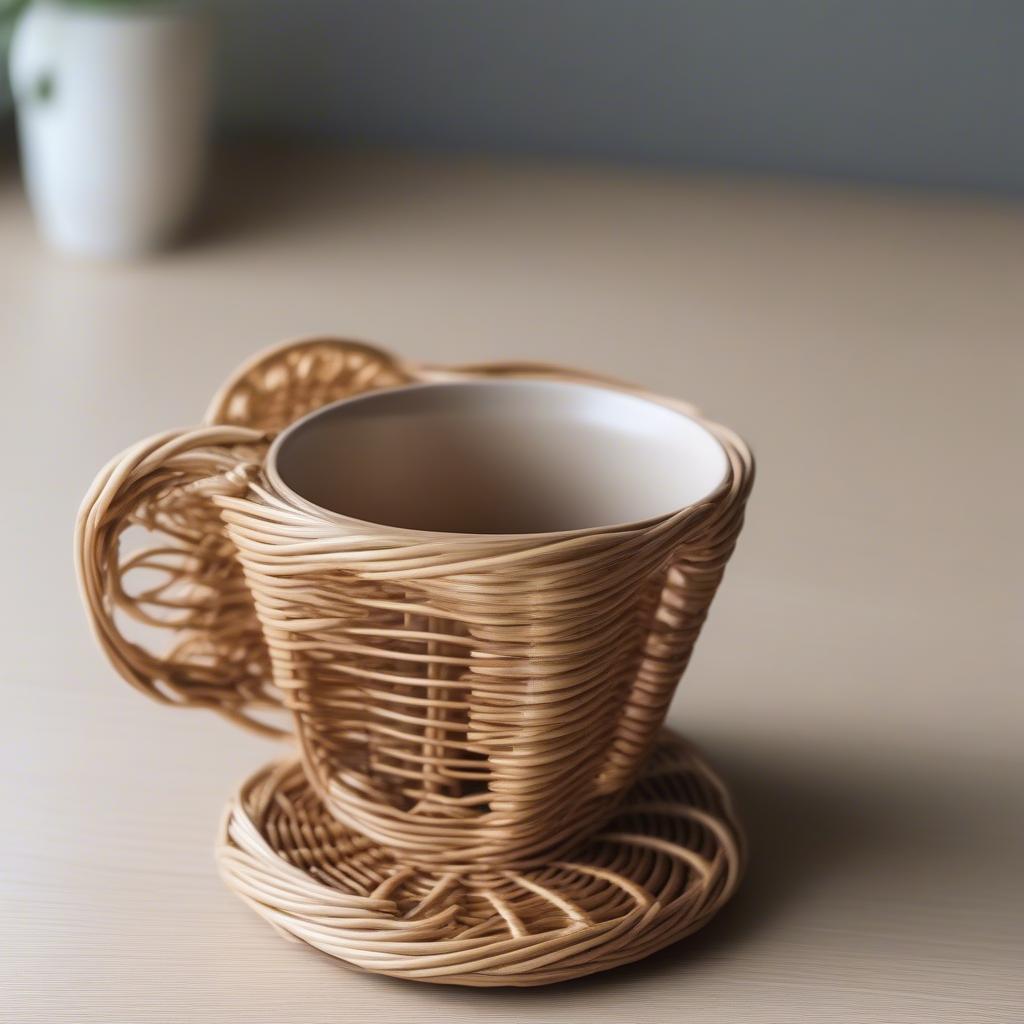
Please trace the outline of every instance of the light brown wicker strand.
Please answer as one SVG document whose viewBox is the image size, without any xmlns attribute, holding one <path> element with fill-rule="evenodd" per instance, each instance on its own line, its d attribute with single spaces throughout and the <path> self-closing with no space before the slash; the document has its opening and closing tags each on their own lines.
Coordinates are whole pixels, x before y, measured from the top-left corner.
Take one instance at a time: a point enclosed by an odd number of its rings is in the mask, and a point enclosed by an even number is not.
<svg viewBox="0 0 1024 1024">
<path fill-rule="evenodd" d="M 287 342 L 260 353 L 240 367 L 215 395 L 205 417 L 206 423 L 239 425 L 277 432 L 308 413 L 340 399 L 383 388 L 425 380 L 422 370 L 374 346 L 358 341 L 333 338 L 308 338 Z"/>
<path fill-rule="evenodd" d="M 332 401 L 369 390 L 401 384 L 413 379 L 397 359 L 371 346 L 342 339 L 310 339 L 278 346 L 249 361 L 220 389 L 207 414 L 209 432 L 171 431 L 133 446 L 102 469 L 82 504 L 76 528 L 75 554 L 80 585 L 93 630 L 107 656 L 127 681 L 158 701 L 175 706 L 209 708 L 254 731 L 278 736 L 289 732 L 269 719 L 282 708 L 281 695 L 273 683 L 267 647 L 233 547 L 224 535 L 218 512 L 209 499 L 214 488 L 237 494 L 246 490 L 237 459 L 262 462 L 270 436 L 302 415 Z M 127 618 L 174 637 L 169 650 L 157 653 L 125 636 L 120 624 Z M 160 543 L 128 556 L 122 555 L 122 537 L 135 526 L 162 537 Z M 129 579 L 146 571 L 160 581 L 134 592 Z M 207 458 L 204 446 L 242 445 L 231 450 L 214 448 Z M 241 426 L 251 433 L 225 431 L 220 425 Z"/>
<path fill-rule="evenodd" d="M 237 428 L 211 427 L 189 432 L 171 431 L 134 446 L 102 469 L 84 500 L 76 529 L 75 555 L 79 582 L 96 638 L 116 669 L 131 684 L 160 702 L 213 709 L 231 719 L 259 731 L 278 732 L 251 714 L 281 704 L 271 684 L 266 647 L 233 546 L 224 535 L 211 493 L 244 493 L 250 474 L 238 457 L 261 460 L 267 441 L 262 432 Z M 155 654 L 124 636 L 118 619 L 123 616 L 147 626 L 170 629 L 177 641 L 167 654 Z M 163 542 L 125 557 L 121 550 L 122 535 L 135 525 L 163 536 Z M 141 570 L 158 579 L 140 592 L 130 593 L 129 579 Z"/>
<path fill-rule="evenodd" d="M 216 708 L 237 721 L 261 727 L 260 711 L 282 705 L 293 713 L 308 777 L 331 814 L 415 865 L 528 867 L 560 856 L 607 818 L 645 760 L 735 543 L 753 475 L 749 451 L 730 431 L 707 422 L 729 456 L 728 478 L 714 495 L 697 505 L 640 526 L 537 536 L 433 535 L 358 524 L 279 495 L 259 470 L 268 435 L 245 427 L 207 427 L 163 436 L 135 447 L 105 469 L 85 502 L 79 524 L 77 550 L 83 591 L 98 637 L 117 669 L 137 687 L 166 702 Z M 213 411 L 234 410 L 280 426 L 289 418 L 281 394 L 301 411 L 348 388 L 366 389 L 416 377 L 416 371 L 362 344 L 318 340 L 263 356 L 221 393 Z M 155 623 L 170 610 L 184 636 L 168 657 L 157 657 L 123 637 L 115 618 L 121 612 Z M 179 548 L 163 545 L 155 555 L 119 560 L 119 538 L 134 523 L 164 531 Z M 162 566 L 167 583 L 130 598 L 123 577 L 141 564 Z M 541 372 L 512 365 L 491 368 L 494 375 Z"/>
<path fill-rule="evenodd" d="M 293 714 L 303 761 L 257 774 L 229 810 L 218 856 L 227 882 L 278 929 L 366 970 L 459 985 L 541 985 L 635 960 L 700 927 L 733 893 L 742 863 L 739 835 L 724 788 L 688 746 L 656 735 L 740 528 L 753 473 L 749 452 L 734 434 L 707 422 L 729 455 L 726 485 L 699 506 L 642 526 L 547 537 L 441 537 L 357 526 L 275 493 L 260 470 L 271 436 L 301 415 L 349 394 L 412 382 L 490 377 L 543 377 L 633 388 L 554 367 L 514 363 L 455 368 L 412 366 L 364 343 L 313 338 L 277 347 L 247 364 L 220 391 L 201 430 L 171 432 L 134 447 L 103 470 L 83 505 L 76 534 L 76 556 L 84 599 L 100 643 L 122 675 L 145 693 L 173 705 L 213 708 L 242 725 L 271 732 L 263 713 L 284 707 Z M 157 656 L 121 633 L 125 618 L 168 629 L 176 639 L 169 653 Z M 121 552 L 123 535 L 137 525 L 164 537 L 157 545 L 133 555 Z M 133 594 L 128 579 L 141 570 L 159 578 Z M 604 826 L 582 852 L 578 844 Z"/>
<path fill-rule="evenodd" d="M 527 871 L 495 869 L 464 874 L 412 869 L 327 814 L 297 762 L 269 766 L 250 779 L 226 811 L 217 852 L 219 868 L 229 887 L 284 935 L 306 943 L 359 969 L 420 981 L 477 986 L 535 986 L 570 979 L 637 960 L 699 929 L 733 894 L 743 867 L 742 841 L 726 789 L 691 746 L 667 734 L 661 737 L 635 786 L 602 831 L 569 858 Z"/>
<path fill-rule="evenodd" d="M 641 528 L 591 531 L 550 539 L 480 536 L 432 537 L 364 526 L 298 509 L 263 481 L 246 497 L 214 496 L 239 555 L 272 654 L 275 681 L 296 718 L 306 768 L 321 798 L 339 819 L 414 863 L 530 865 L 559 855 L 606 817 L 643 762 L 686 661 L 739 529 L 746 467 L 733 451 L 736 467 L 717 499 Z"/>
</svg>

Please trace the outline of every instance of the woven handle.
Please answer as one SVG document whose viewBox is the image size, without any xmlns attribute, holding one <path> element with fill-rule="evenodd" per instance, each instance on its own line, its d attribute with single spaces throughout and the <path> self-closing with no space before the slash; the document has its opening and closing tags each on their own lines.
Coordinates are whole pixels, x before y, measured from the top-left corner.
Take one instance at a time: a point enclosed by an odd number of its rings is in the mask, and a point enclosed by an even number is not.
<svg viewBox="0 0 1024 1024">
<path fill-rule="evenodd" d="M 164 704 L 214 709 L 232 720 L 263 733 L 283 732 L 252 714 L 282 706 L 271 682 L 269 659 L 240 566 L 211 499 L 217 495 L 243 496 L 261 464 L 269 437 L 261 431 L 231 426 L 210 426 L 195 430 L 166 432 L 134 446 L 108 464 L 99 474 L 81 506 L 76 528 L 76 566 L 83 599 L 94 632 L 104 652 L 121 675 L 136 688 Z M 118 619 L 173 632 L 174 640 L 169 650 L 158 655 L 124 634 Z M 124 533 L 135 526 L 163 536 L 158 543 L 126 554 Z M 141 582 L 133 593 L 126 584 L 129 575 Z"/>
</svg>

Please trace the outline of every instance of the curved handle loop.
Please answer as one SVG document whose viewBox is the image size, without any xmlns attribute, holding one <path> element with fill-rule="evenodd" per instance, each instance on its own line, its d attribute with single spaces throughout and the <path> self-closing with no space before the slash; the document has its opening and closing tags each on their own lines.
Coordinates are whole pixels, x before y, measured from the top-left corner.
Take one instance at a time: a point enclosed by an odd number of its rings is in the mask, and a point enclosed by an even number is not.
<svg viewBox="0 0 1024 1024">
<path fill-rule="evenodd" d="M 264 432 L 229 425 L 160 434 L 131 448 L 110 462 L 98 475 L 83 502 L 76 525 L 75 558 L 81 593 L 95 636 L 117 671 L 133 686 L 164 704 L 214 709 L 235 722 L 274 736 L 283 732 L 253 716 L 251 712 L 278 708 L 282 705 L 272 686 L 269 659 L 243 574 L 211 498 L 216 495 L 243 495 L 260 469 L 268 438 Z M 173 631 L 176 640 L 168 652 L 159 656 L 125 635 L 117 618 L 129 619 L 142 626 Z M 133 526 L 163 535 L 161 542 L 127 554 L 122 550 L 124 533 Z M 139 576 L 141 589 L 129 593 L 125 579 Z"/>
</svg>

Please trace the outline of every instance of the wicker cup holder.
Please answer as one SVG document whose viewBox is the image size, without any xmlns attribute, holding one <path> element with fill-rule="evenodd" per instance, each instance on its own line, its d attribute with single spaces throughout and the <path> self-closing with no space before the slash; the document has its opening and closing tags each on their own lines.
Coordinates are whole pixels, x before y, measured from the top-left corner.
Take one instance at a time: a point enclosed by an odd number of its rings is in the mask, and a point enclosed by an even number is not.
<svg viewBox="0 0 1024 1024">
<path fill-rule="evenodd" d="M 688 406 L 578 371 L 525 363 L 440 368 L 409 363 L 367 344 L 328 338 L 293 342 L 264 353 L 238 370 L 216 396 L 201 427 L 161 434 L 129 449 L 104 467 L 83 503 L 76 530 L 76 560 L 85 608 L 103 651 L 128 683 L 166 705 L 208 708 L 250 729 L 293 738 L 298 754 L 254 773 L 228 805 L 216 850 L 221 875 L 232 890 L 284 935 L 367 971 L 433 983 L 531 986 L 566 980 L 639 959 L 700 928 L 733 894 L 743 869 L 743 845 L 727 789 L 689 743 L 663 730 L 664 717 L 739 534 L 754 470 L 749 450 L 738 437 Z M 707 495 L 675 511 L 618 525 L 534 531 L 466 532 L 380 525 L 369 517 L 351 518 L 297 494 L 274 469 L 275 439 L 303 417 L 363 393 L 469 381 L 542 381 L 577 384 L 653 403 L 696 424 L 722 454 L 722 479 Z M 437 477 L 433 504 L 442 509 L 453 478 Z M 150 539 L 143 547 L 130 543 L 141 527 Z"/>
</svg>

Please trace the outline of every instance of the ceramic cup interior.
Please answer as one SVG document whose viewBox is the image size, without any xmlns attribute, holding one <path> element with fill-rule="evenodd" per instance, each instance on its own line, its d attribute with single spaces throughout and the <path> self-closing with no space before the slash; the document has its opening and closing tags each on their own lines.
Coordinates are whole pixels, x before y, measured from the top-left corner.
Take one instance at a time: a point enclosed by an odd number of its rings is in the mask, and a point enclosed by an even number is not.
<svg viewBox="0 0 1024 1024">
<path fill-rule="evenodd" d="M 727 474 L 727 459 L 723 447 L 703 425 L 666 405 L 631 394 L 581 383 L 513 380 L 420 384 L 362 395 L 330 405 L 297 422 L 278 437 L 270 453 L 267 470 L 274 482 L 322 509 L 368 523 L 429 532 L 469 534 L 510 534 L 564 532 L 645 521 L 681 509 L 714 492 Z"/>
</svg>

